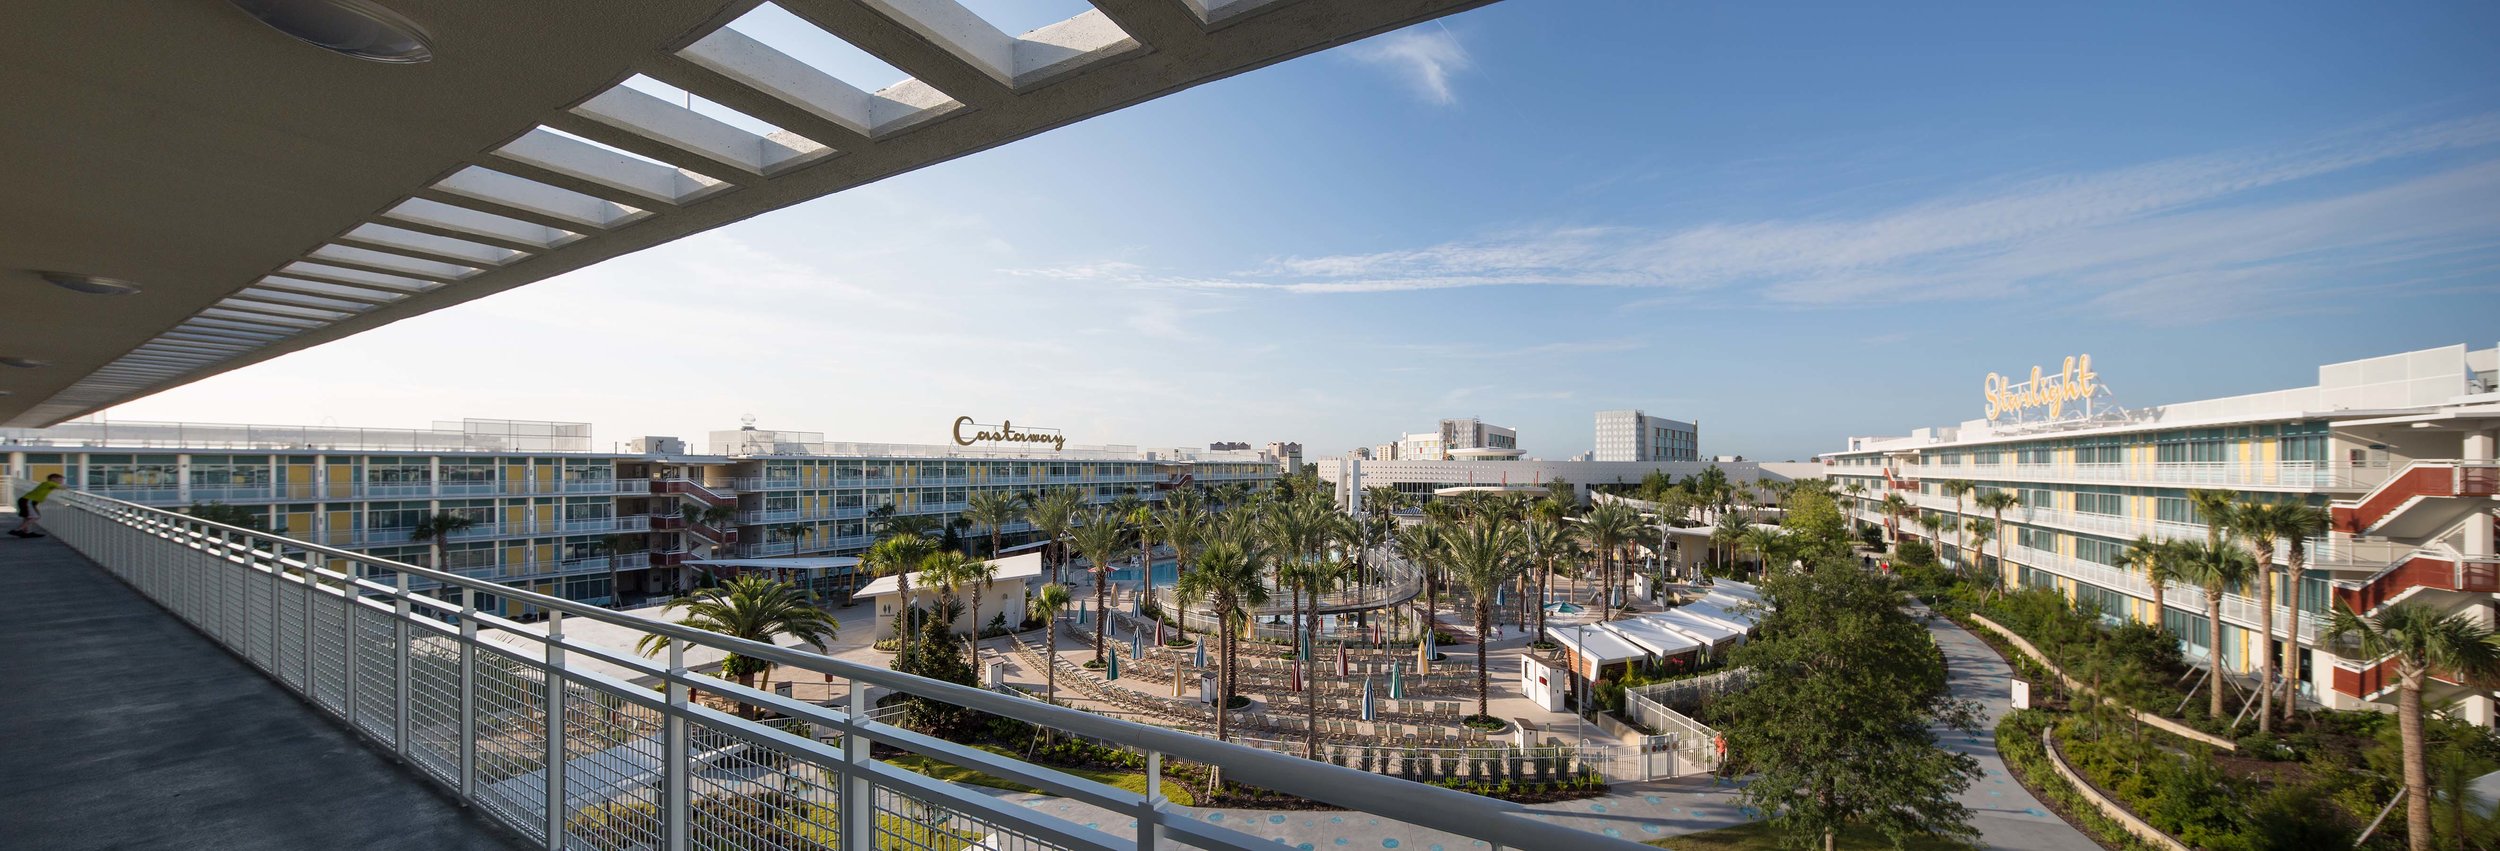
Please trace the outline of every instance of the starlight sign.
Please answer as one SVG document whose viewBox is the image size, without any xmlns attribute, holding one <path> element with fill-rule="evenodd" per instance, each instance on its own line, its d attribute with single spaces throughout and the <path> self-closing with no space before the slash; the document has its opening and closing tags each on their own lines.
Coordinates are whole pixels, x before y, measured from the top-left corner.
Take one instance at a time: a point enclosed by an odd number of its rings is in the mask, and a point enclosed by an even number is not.
<svg viewBox="0 0 2500 851">
<path fill-rule="evenodd" d="M 1066 438 L 1054 429 L 1034 429 L 1020 430 L 1013 427 L 1011 421 L 1004 420 L 995 426 L 974 423 L 971 416 L 959 416 L 953 423 L 953 439 L 958 445 L 969 446 L 975 443 L 1027 443 L 1048 444 L 1053 451 L 1063 450 Z M 974 429 L 967 435 L 967 428 Z"/>
<path fill-rule="evenodd" d="M 2045 375 L 2042 367 L 2033 366 L 2028 380 L 2016 384 L 2008 377 L 1991 372 L 1985 378 L 1986 419 L 1993 422 L 2002 419 L 2022 420 L 2026 411 L 2045 407 L 2045 420 L 2057 420 L 2064 416 L 2066 407 L 2071 403 L 2082 403 L 2081 416 L 2091 416 L 2090 400 L 2108 390 L 2097 383 L 2097 374 L 2092 370 L 2090 354 L 2065 357 L 2060 372 Z"/>
</svg>

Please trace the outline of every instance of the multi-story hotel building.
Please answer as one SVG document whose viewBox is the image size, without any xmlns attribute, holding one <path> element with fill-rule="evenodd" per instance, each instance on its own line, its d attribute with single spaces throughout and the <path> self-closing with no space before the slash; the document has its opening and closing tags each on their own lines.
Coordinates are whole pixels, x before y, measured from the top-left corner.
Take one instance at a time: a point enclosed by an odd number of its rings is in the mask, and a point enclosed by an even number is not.
<svg viewBox="0 0 2500 851">
<path fill-rule="evenodd" d="M 1398 460 L 1512 460 L 1523 456 L 1525 451 L 1518 448 L 1517 431 L 1512 428 L 1487 424 L 1476 418 L 1441 419 L 1437 431 L 1403 434 L 1395 444 L 1383 444 L 1390 449 L 1386 456 Z M 1382 455 L 1375 450 L 1375 457 Z"/>
<path fill-rule="evenodd" d="M 1640 410 L 1599 411 L 1595 416 L 1595 441 L 1592 459 L 1598 461 L 1698 461 L 1698 424 L 1651 416 Z"/>
<path fill-rule="evenodd" d="M 815 433 L 738 430 L 712 433 L 712 454 L 686 454 L 673 438 L 643 438 L 632 452 L 593 452 L 588 424 L 469 420 L 412 430 L 81 421 L 41 430 L 0 430 L 8 475 L 28 480 L 61 473 L 75 489 L 160 507 L 221 503 L 248 513 L 261 527 L 303 540 L 414 564 L 433 565 L 433 542 L 416 536 L 417 524 L 438 513 L 458 514 L 473 522 L 444 541 L 441 566 L 461 574 L 589 603 L 625 603 L 672 595 L 691 584 L 694 569 L 778 568 L 831 594 L 858 587 L 851 557 L 874 542 L 877 515 L 922 516 L 944 530 L 977 491 L 1078 489 L 1092 505 L 1131 495 L 1151 500 L 1174 488 L 1272 482 L 1277 465 L 1254 452 L 1037 445 L 1031 449 L 977 446 L 832 443 Z M 1029 524 L 1006 527 L 1010 540 L 1030 536 Z"/>
<path fill-rule="evenodd" d="M 1858 485 L 1852 509 L 1867 522 L 1881 523 L 1880 499 L 1900 493 L 1922 514 L 1989 516 L 1966 499 L 1959 505 L 1942 487 L 1952 479 L 2018 495 L 1986 557 L 2011 561 L 2015 580 L 2097 605 L 2109 616 L 2162 622 L 2181 637 L 2190 656 L 2235 672 L 2255 671 L 2262 653 L 2297 641 L 2300 688 L 2324 706 L 2346 708 L 2392 703 L 2393 673 L 2384 660 L 2343 658 L 2319 642 L 2332 606 L 2347 605 L 2365 615 L 2402 601 L 2491 622 L 2500 596 L 2500 555 L 2495 555 L 2494 494 L 2499 494 L 2500 350 L 2459 345 L 2322 366 L 2313 386 L 2193 402 L 2125 408 L 2083 357 L 2015 379 L 1987 376 L 1987 417 L 1898 437 L 1856 437 L 1822 459 L 1841 488 Z M 2249 499 L 2299 501 L 2331 510 L 2332 531 L 2308 543 L 2309 564 L 2301 576 L 2279 578 L 2271 640 L 2261 640 L 2255 588 L 2239 588 L 2224 595 L 2222 648 L 2211 649 L 2205 596 L 2194 586 L 2172 585 L 2165 589 L 2165 611 L 2152 611 L 2150 585 L 2120 557 L 2134 538 L 2206 540 L 2209 530 L 2188 499 L 2189 489 L 2232 489 Z M 2458 702 L 2476 723 L 2493 723 L 2494 695 L 2486 688 L 2440 682 L 2429 699 Z M 1922 526 L 1905 518 L 1900 532 L 1924 537 Z M 1944 531 L 1939 552 L 1953 552 L 1954 532 Z"/>
</svg>

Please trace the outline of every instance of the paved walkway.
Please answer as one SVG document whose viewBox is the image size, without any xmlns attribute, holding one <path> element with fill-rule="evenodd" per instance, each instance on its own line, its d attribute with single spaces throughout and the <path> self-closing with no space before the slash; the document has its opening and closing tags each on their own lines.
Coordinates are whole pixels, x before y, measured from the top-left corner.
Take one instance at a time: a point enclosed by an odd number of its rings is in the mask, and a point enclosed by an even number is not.
<svg viewBox="0 0 2500 851">
<path fill-rule="evenodd" d="M 1941 746 L 1976 757 L 1985 773 L 1960 799 L 1975 814 L 1972 820 L 1987 847 L 2031 851 L 2097 851 L 2101 846 L 2049 810 L 2010 775 L 1994 743 L 1994 726 L 2010 709 L 2011 668 L 1987 645 L 1947 619 L 1933 616 L 1927 626 L 1948 661 L 1950 689 L 1957 698 L 1979 701 L 1984 722 L 1979 733 L 1948 731 L 1939 736 Z"/>
<path fill-rule="evenodd" d="M 54 540 L 0 539 L 0 597 L 11 604 L 0 625 L 0 693 L 0 827 L 0 846 L 61 850 L 144 848 L 291 849 L 509 849 L 523 846 L 349 735 L 336 724 Z"/>
</svg>

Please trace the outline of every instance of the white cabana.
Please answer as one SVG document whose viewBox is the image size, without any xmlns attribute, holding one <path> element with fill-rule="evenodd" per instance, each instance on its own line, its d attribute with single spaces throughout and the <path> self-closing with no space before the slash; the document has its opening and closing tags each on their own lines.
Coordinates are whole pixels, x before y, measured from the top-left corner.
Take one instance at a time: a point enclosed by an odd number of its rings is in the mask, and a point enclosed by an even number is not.
<svg viewBox="0 0 2500 851">
<path fill-rule="evenodd" d="M 1563 648 L 1573 661 L 1575 669 L 1582 676 L 1597 680 L 1599 670 L 1606 666 L 1622 664 L 1646 658 L 1647 652 L 1602 627 L 1592 624 L 1584 627 L 1549 627 L 1547 635 Z"/>
<path fill-rule="evenodd" d="M 1685 633 L 1672 629 L 1653 614 L 1607 623 L 1602 626 L 1657 659 L 1666 659 L 1694 651 L 1703 646 L 1703 642 Z"/>
<path fill-rule="evenodd" d="M 1713 647 L 1718 647 L 1740 639 L 1746 634 L 1746 627 L 1690 611 L 1693 606 L 1686 606 L 1650 616 L 1666 627 L 1693 637 Z"/>
</svg>

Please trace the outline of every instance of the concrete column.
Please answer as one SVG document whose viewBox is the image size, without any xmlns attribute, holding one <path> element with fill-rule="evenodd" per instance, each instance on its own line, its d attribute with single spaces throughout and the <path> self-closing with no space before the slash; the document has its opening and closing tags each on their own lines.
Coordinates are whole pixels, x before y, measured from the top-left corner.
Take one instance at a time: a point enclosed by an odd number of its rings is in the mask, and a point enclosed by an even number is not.
<svg viewBox="0 0 2500 851">
<path fill-rule="evenodd" d="M 180 454 L 176 456 L 177 462 L 177 469 L 175 486 L 177 490 L 177 500 L 187 505 L 191 500 L 191 456 L 187 454 Z"/>
<path fill-rule="evenodd" d="M 2487 728 L 2492 727 L 2495 721 L 2495 709 L 2500 709 L 2491 692 L 2486 690 L 2463 697 L 2459 704 L 2459 709 L 2463 717 L 2474 725 Z M 2495 611 L 2492 595 L 2485 594 L 2479 599 L 2463 607 L 2459 613 L 2487 629 L 2495 625 Z M 2489 536 L 2488 524 L 2477 524 L 2485 527 L 2484 535 Z"/>
</svg>

